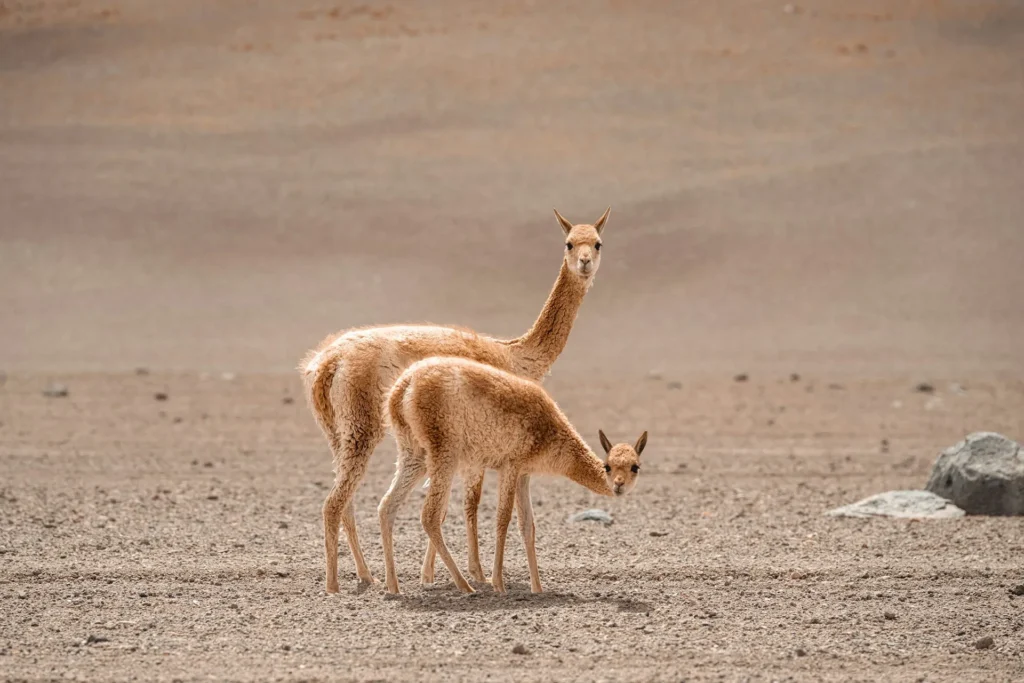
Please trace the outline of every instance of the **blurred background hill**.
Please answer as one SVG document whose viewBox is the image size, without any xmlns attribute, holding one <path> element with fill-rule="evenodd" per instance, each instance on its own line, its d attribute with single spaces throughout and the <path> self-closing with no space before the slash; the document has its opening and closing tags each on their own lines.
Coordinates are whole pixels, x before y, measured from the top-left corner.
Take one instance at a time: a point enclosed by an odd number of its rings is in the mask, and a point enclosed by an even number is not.
<svg viewBox="0 0 1024 683">
<path fill-rule="evenodd" d="M 1017 2 L 604 2 L 280 3 L 267 0 L 0 1 L 0 307 L 5 313 L 0 355 L 8 370 L 120 370 L 142 365 L 160 369 L 290 371 L 304 351 L 329 332 L 352 325 L 423 320 L 458 323 L 497 335 L 516 335 L 531 323 L 555 278 L 563 242 L 550 208 L 588 223 L 612 205 L 603 266 L 556 372 L 620 374 L 818 368 L 871 375 L 927 370 L 991 374 L 1021 368 L 1024 351 L 1024 4 Z"/>
</svg>

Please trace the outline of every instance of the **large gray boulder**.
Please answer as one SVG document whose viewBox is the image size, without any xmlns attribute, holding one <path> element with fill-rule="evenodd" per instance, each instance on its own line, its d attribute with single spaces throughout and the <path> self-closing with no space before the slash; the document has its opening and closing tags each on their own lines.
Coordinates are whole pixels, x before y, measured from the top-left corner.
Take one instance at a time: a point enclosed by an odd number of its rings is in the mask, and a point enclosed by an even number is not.
<svg viewBox="0 0 1024 683">
<path fill-rule="evenodd" d="M 969 514 L 986 515 L 1024 515 L 1024 451 L 1018 443 L 997 433 L 980 432 L 969 435 L 965 440 L 942 452 L 934 465 L 926 489 L 951 501 Z"/>
<path fill-rule="evenodd" d="M 966 513 L 949 501 L 928 491 L 914 490 L 899 490 L 878 494 L 862 500 L 827 512 L 828 516 L 847 517 L 888 517 L 922 519 L 933 518 L 938 519 L 963 517 Z"/>
</svg>

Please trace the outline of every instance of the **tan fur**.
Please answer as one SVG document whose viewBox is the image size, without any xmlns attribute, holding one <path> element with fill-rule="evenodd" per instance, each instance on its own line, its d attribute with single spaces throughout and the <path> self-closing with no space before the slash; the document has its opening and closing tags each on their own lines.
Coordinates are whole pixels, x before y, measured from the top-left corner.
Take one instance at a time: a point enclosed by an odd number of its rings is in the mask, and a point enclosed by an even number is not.
<svg viewBox="0 0 1024 683">
<path fill-rule="evenodd" d="M 623 495 L 634 488 L 639 472 L 639 453 L 646 443 L 646 431 L 637 443 L 637 450 L 628 444 L 611 445 L 601 432 L 601 439 L 610 455 L 604 463 L 595 455 L 540 384 L 487 365 L 460 358 L 430 358 L 414 364 L 400 376 L 385 403 L 399 450 L 395 479 L 378 507 L 385 556 L 387 592 L 399 594 L 393 551 L 392 527 L 399 508 L 412 489 L 427 476 L 432 481 L 420 518 L 431 542 L 462 592 L 473 592 L 445 545 L 441 531 L 453 478 L 458 471 L 492 469 L 499 471 L 496 545 L 491 582 L 496 592 L 505 592 L 502 573 L 504 546 L 514 504 L 529 563 L 532 592 L 542 592 L 535 553 L 535 528 L 529 494 L 529 476 L 533 473 L 558 473 L 601 495 Z"/>
<path fill-rule="evenodd" d="M 339 526 L 343 526 L 360 581 L 374 582 L 359 545 L 352 500 L 372 454 L 385 433 L 381 402 L 400 373 L 414 362 L 431 356 L 450 356 L 468 358 L 537 380 L 545 376 L 565 345 L 583 299 L 600 264 L 599 240 L 609 211 L 593 225 L 571 225 L 555 211 L 566 237 L 563 260 L 556 283 L 533 327 L 521 337 L 507 341 L 484 336 L 462 327 L 428 325 L 397 325 L 357 328 L 329 336 L 305 356 L 300 366 L 310 407 L 332 450 L 336 472 L 335 483 L 323 506 L 327 592 L 337 592 L 337 549 Z M 476 505 L 481 493 L 482 473 L 466 471 L 467 503 L 466 507 L 471 573 L 482 579 L 476 535 Z M 433 567 L 433 551 L 429 549 L 424 564 Z"/>
</svg>

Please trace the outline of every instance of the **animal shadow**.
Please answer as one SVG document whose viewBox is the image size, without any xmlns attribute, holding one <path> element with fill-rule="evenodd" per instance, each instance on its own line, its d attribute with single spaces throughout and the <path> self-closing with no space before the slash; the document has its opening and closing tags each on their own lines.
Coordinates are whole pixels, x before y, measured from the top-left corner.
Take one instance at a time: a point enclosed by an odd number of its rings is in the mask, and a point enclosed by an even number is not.
<svg viewBox="0 0 1024 683">
<path fill-rule="evenodd" d="M 400 607 L 412 611 L 439 612 L 485 612 L 510 610 L 519 611 L 526 609 L 545 609 L 585 603 L 593 601 L 574 594 L 555 591 L 548 591 L 538 594 L 530 593 L 529 584 L 507 583 L 508 592 L 504 595 L 495 593 L 486 585 L 476 585 L 477 592 L 469 595 L 460 593 L 453 584 L 443 584 L 439 586 L 427 588 L 420 592 L 398 596 L 394 599 Z"/>
</svg>

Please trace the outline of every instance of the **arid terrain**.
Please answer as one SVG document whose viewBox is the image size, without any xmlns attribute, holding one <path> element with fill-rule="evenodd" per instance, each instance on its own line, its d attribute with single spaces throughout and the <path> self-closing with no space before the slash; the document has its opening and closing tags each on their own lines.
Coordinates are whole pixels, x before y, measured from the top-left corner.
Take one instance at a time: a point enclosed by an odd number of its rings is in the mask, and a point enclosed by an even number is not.
<svg viewBox="0 0 1024 683">
<path fill-rule="evenodd" d="M 1024 436 L 1024 3 L 956 0 L 839 2 L 371 3 L 247 0 L 0 0 L 0 678 L 7 680 L 368 680 L 665 681 L 695 680 L 1020 681 L 1024 672 L 1024 528 L 1020 519 L 860 520 L 825 517 L 824 511 L 888 489 L 922 487 L 937 453 L 975 430 Z M 543 595 L 531 595 L 519 534 L 510 529 L 507 596 L 459 594 L 441 567 L 434 588 L 417 583 L 425 543 L 416 493 L 395 526 L 403 597 L 386 600 L 379 586 L 360 592 L 343 542 L 341 595 L 324 594 L 320 507 L 332 480 L 330 453 L 307 408 L 295 365 L 326 333 L 356 325 L 430 320 L 512 337 L 529 327 L 554 280 L 564 246 L 551 207 L 580 223 L 594 220 L 611 204 L 602 266 L 547 388 L 594 447 L 600 427 L 616 442 L 651 432 L 639 486 L 629 498 L 606 502 L 566 481 L 540 476 L 533 483 Z M 356 502 L 363 547 L 379 579 L 384 573 L 375 508 L 394 470 L 391 438 L 379 448 Z M 466 562 L 459 486 L 444 530 L 457 559 Z M 489 476 L 480 515 L 485 566 L 493 549 L 494 478 Z M 614 524 L 568 523 L 568 515 L 596 505 L 612 512 Z"/>
</svg>

